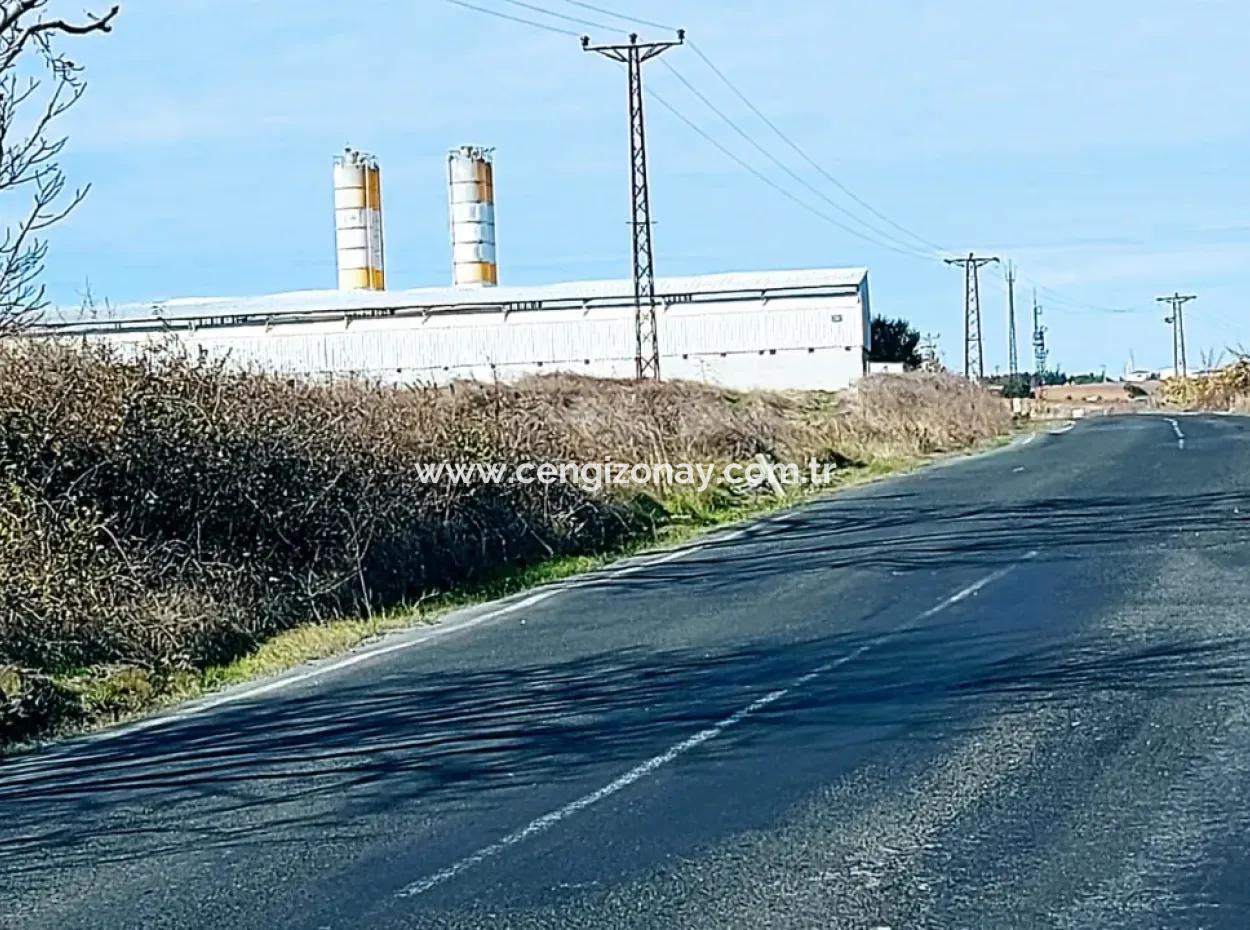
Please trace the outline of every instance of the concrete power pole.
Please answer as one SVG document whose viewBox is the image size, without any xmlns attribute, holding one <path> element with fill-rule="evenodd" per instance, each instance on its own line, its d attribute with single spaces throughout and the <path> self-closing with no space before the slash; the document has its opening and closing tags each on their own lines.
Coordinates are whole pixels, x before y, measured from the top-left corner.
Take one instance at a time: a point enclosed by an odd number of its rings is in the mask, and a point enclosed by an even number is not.
<svg viewBox="0 0 1250 930">
<path fill-rule="evenodd" d="M 1173 295 L 1156 298 L 1157 302 L 1169 303 L 1172 307 L 1172 315 L 1165 318 L 1165 322 L 1171 324 L 1173 331 L 1173 369 L 1174 375 L 1178 374 L 1182 377 L 1187 377 L 1187 365 L 1183 313 L 1183 307 L 1187 302 L 1197 299 L 1197 295 L 1182 295 L 1175 291 Z"/>
<path fill-rule="evenodd" d="M 1014 383 L 1019 373 L 1015 317 L 1014 290 L 1016 278 L 1014 265 L 1009 261 L 1006 265 L 1006 280 L 1008 292 L 1008 327 L 1009 349 L 1009 373 Z"/>
<path fill-rule="evenodd" d="M 1035 386 L 1041 386 L 1046 369 L 1048 354 L 1045 338 L 1046 328 L 1041 324 L 1042 308 L 1037 299 L 1036 290 L 1033 292 L 1033 331 L 1032 342 L 1034 353 L 1034 378 Z"/>
<path fill-rule="evenodd" d="M 1015 381 L 1020 374 L 1020 356 L 1016 353 L 1015 330 L 1015 266 L 1009 260 L 1008 265 L 1008 370 L 1011 375 L 1011 380 Z"/>
<path fill-rule="evenodd" d="M 966 378 L 978 380 L 983 379 L 984 372 L 979 287 L 979 271 L 982 266 L 1000 261 L 997 257 L 978 257 L 971 252 L 967 258 L 945 260 L 946 264 L 962 266 L 965 271 L 965 336 L 964 373 Z"/>
<path fill-rule="evenodd" d="M 660 379 L 660 354 L 656 319 L 652 227 L 648 178 L 643 93 L 642 65 L 670 48 L 684 44 L 684 30 L 677 30 L 677 41 L 639 43 L 637 34 L 630 34 L 628 45 L 592 45 L 588 36 L 581 37 L 584 51 L 595 52 L 627 66 L 630 137 L 631 194 L 633 254 L 632 263 L 635 303 L 636 379 Z"/>
</svg>

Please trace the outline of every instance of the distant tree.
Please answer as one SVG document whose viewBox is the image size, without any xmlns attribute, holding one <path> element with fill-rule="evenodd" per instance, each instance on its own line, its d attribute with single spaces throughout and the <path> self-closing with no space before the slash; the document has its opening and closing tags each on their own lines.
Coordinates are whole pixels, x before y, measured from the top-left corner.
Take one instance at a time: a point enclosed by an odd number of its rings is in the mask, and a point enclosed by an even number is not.
<svg viewBox="0 0 1250 930">
<path fill-rule="evenodd" d="M 909 371 L 921 367 L 923 359 L 919 350 L 921 334 L 904 319 L 888 319 L 878 316 L 871 320 L 871 348 L 868 360 L 875 362 L 902 362 Z"/>
<path fill-rule="evenodd" d="M 48 246 L 41 233 L 62 219 L 87 195 L 85 187 L 66 195 L 66 179 L 57 160 L 67 140 L 52 133 L 53 123 L 80 99 L 86 87 L 80 66 L 60 52 L 57 45 L 64 37 L 109 31 L 120 8 L 115 5 L 103 15 L 85 14 L 83 21 L 73 22 L 53 15 L 49 8 L 54 0 L 0 0 L 0 197 L 0 213 L 11 218 L 0 236 L 0 336 L 19 330 L 47 307 L 41 278 Z"/>
<path fill-rule="evenodd" d="M 1019 374 L 1014 376 L 1008 375 L 1002 379 L 1002 396 L 1006 398 L 1025 398 L 1033 396 L 1028 374 Z"/>
<path fill-rule="evenodd" d="M 1069 382 L 1069 376 L 1058 370 L 1045 370 L 1039 373 L 1021 373 L 1032 383 L 1047 386 L 1063 385 Z"/>
</svg>

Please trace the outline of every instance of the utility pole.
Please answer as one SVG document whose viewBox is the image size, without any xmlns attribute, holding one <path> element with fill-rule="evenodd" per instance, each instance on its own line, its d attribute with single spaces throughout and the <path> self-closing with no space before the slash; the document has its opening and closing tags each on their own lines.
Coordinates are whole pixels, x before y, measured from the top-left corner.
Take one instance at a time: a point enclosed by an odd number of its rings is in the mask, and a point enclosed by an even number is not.
<svg viewBox="0 0 1250 930">
<path fill-rule="evenodd" d="M 627 66 L 631 179 L 632 240 L 633 248 L 632 266 L 635 302 L 636 379 L 660 379 L 660 355 L 655 304 L 654 264 L 643 101 L 642 65 L 671 48 L 684 44 L 685 30 L 678 30 L 676 41 L 639 43 L 637 34 L 630 34 L 628 44 L 612 45 L 592 45 L 589 36 L 581 37 L 584 51 L 595 52 Z"/>
<path fill-rule="evenodd" d="M 955 259 L 945 259 L 946 264 L 962 266 L 965 271 L 965 336 L 964 373 L 966 378 L 980 380 L 984 374 L 979 287 L 979 271 L 982 266 L 1000 261 L 997 257 L 978 257 L 971 252 L 967 258 Z"/>
<path fill-rule="evenodd" d="M 1006 265 L 1006 280 L 1008 292 L 1008 323 L 1009 345 L 1009 373 L 1013 382 L 1017 379 L 1019 372 L 1017 348 L 1015 316 L 1014 291 L 1016 280 L 1015 268 L 1012 262 L 1008 261 Z"/>
<path fill-rule="evenodd" d="M 942 370 L 937 345 L 940 334 L 925 333 L 921 343 L 922 369 L 929 372 L 937 372 Z"/>
<path fill-rule="evenodd" d="M 1157 302 L 1169 303 L 1172 307 L 1172 315 L 1165 318 L 1165 322 L 1171 324 L 1173 329 L 1173 370 L 1174 376 L 1178 374 L 1182 377 L 1187 377 L 1187 365 L 1183 313 L 1183 307 L 1187 302 L 1197 299 L 1197 295 L 1182 295 L 1175 291 L 1173 295 L 1156 298 Z"/>
<path fill-rule="evenodd" d="M 1034 376 L 1035 386 L 1041 386 L 1046 369 L 1048 354 L 1045 338 L 1046 328 L 1041 324 L 1042 308 L 1037 299 L 1036 289 L 1033 293 L 1033 332 L 1032 343 L 1034 351 Z"/>
</svg>

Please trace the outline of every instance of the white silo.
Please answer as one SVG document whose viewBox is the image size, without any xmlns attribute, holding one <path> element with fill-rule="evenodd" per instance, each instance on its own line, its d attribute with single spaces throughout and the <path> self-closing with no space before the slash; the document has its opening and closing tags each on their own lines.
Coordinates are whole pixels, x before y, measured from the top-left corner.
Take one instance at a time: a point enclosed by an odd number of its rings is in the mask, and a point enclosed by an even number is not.
<svg viewBox="0 0 1250 930">
<path fill-rule="evenodd" d="M 385 290 L 380 169 L 373 156 L 349 148 L 334 160 L 334 194 L 338 280 L 340 290 L 366 289 L 371 290 Z"/>
<path fill-rule="evenodd" d="M 453 284 L 457 286 L 492 286 L 498 283 L 496 252 L 492 150 L 471 146 L 462 146 L 449 152 L 449 187 L 451 231 L 453 258 Z"/>
</svg>

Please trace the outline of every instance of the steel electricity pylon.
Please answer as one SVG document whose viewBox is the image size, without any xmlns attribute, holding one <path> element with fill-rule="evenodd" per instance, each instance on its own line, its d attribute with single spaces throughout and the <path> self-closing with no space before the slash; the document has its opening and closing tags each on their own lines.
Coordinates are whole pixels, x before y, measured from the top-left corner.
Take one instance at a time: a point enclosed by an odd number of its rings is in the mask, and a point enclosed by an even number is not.
<svg viewBox="0 0 1250 930">
<path fill-rule="evenodd" d="M 997 257 L 979 257 L 971 252 L 966 258 L 954 259 L 945 259 L 946 264 L 962 266 L 965 271 L 965 333 L 964 371 L 965 377 L 975 380 L 983 379 L 984 371 L 979 283 L 979 271 L 982 266 L 1000 261 Z"/>
<path fill-rule="evenodd" d="M 637 34 L 630 34 L 628 44 L 592 45 L 589 37 L 582 36 L 582 48 L 626 65 L 628 74 L 628 89 L 633 257 L 632 262 L 635 303 L 636 375 L 638 379 L 660 379 L 660 352 L 656 316 L 652 224 L 648 178 L 642 65 L 671 48 L 684 44 L 684 30 L 678 30 L 676 41 L 639 43 Z"/>
</svg>

